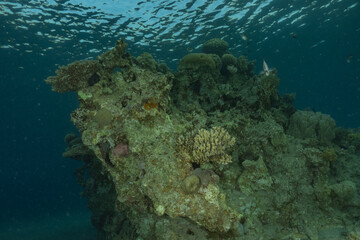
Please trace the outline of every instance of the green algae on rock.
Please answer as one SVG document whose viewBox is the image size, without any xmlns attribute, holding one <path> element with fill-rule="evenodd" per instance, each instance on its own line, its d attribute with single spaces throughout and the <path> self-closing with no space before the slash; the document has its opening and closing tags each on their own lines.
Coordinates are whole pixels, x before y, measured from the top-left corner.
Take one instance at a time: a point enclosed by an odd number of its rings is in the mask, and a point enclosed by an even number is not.
<svg viewBox="0 0 360 240">
<path fill-rule="evenodd" d="M 358 131 L 336 130 L 334 121 L 330 116 L 319 113 L 297 111 L 291 104 L 293 98 L 289 95 L 281 97 L 277 91 L 279 81 L 276 70 L 267 75 L 253 73 L 254 64 L 242 56 L 236 57 L 227 52 L 228 44 L 218 38 L 204 44 L 202 53 L 187 55 L 179 63 L 178 72 L 173 72 L 164 64 L 158 64 L 147 52 L 135 59 L 126 50 L 126 44 L 121 40 L 116 42 L 116 46 L 93 61 L 94 68 L 86 68 L 81 71 L 57 71 L 58 76 L 48 78 L 47 82 L 53 85 L 53 89 L 60 92 L 77 91 L 80 105 L 70 116 L 80 133 L 81 139 L 72 134 L 66 137 L 67 148 L 64 156 L 84 161 L 84 166 L 76 171 L 77 178 L 84 191 L 83 195 L 89 200 L 89 207 L 93 213 L 92 221 L 98 232 L 98 239 L 236 239 L 240 240 L 267 239 L 318 239 L 328 235 L 334 225 L 349 232 L 349 239 L 353 239 L 360 227 L 357 221 L 360 216 L 359 190 L 360 180 L 356 178 L 360 172 L 358 161 Z M 59 88 L 61 81 L 69 82 L 64 88 Z M 80 75 L 81 82 L 72 83 Z"/>
</svg>

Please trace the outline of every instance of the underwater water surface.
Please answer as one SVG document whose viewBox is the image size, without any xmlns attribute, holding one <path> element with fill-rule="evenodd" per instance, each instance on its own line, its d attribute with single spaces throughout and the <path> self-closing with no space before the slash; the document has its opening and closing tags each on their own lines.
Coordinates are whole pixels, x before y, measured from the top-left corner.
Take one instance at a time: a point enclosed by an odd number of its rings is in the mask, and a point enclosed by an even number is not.
<svg viewBox="0 0 360 240">
<path fill-rule="evenodd" d="M 0 73 L 1 123 L 0 200 L 0 239 L 86 239 L 96 239 L 96 231 L 90 220 L 91 212 L 86 208 L 87 200 L 81 197 L 82 188 L 78 186 L 73 171 L 83 163 L 62 157 L 66 145 L 63 139 L 66 133 L 78 131 L 70 120 L 69 114 L 78 106 L 76 93 L 59 94 L 52 92 L 51 87 L 43 81 L 49 76 L 53 76 L 58 66 L 65 65 L 77 60 L 92 59 L 114 47 L 117 40 L 124 39 L 132 56 L 138 56 L 144 52 L 149 52 L 158 63 L 166 63 L 169 68 L 175 71 L 181 58 L 190 53 L 199 53 L 203 43 L 212 38 L 220 38 L 228 42 L 230 52 L 236 56 L 244 55 L 250 60 L 255 60 L 255 73 L 259 74 L 263 69 L 263 58 L 271 69 L 276 68 L 280 83 L 278 89 L 280 95 L 295 93 L 294 107 L 301 110 L 308 110 L 330 114 L 338 126 L 346 128 L 358 128 L 360 124 L 360 7 L 358 0 L 304 1 L 259 0 L 241 1 L 213 0 L 209 1 L 193 0 L 166 1 L 154 0 L 118 0 L 100 1 L 60 0 L 44 1 L 40 0 L 22 1 L 0 1 Z"/>
</svg>

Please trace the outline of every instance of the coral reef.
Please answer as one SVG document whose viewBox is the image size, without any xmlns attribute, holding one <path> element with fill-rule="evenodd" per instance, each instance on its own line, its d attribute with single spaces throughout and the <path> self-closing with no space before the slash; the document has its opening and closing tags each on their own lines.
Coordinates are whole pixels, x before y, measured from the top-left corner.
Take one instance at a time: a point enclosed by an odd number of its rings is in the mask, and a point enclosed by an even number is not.
<svg viewBox="0 0 360 240">
<path fill-rule="evenodd" d="M 201 185 L 200 178 L 198 176 L 194 175 L 187 176 L 184 180 L 182 185 L 184 192 L 188 194 L 197 192 L 199 189 Z"/>
<path fill-rule="evenodd" d="M 215 54 L 221 57 L 224 53 L 225 54 L 229 46 L 227 42 L 221 39 L 217 38 L 213 38 L 205 42 L 202 47 L 202 52 L 208 54 Z"/>
<path fill-rule="evenodd" d="M 182 146 L 180 147 L 185 149 L 181 151 L 187 151 L 186 157 L 184 159 L 188 158 L 190 162 L 196 163 L 200 165 L 211 161 L 212 162 L 223 164 L 231 163 L 231 157 L 224 151 L 235 144 L 235 138 L 231 137 L 228 132 L 224 129 L 220 127 L 214 127 L 210 130 L 201 129 L 195 134 L 191 134 L 185 137 L 179 138 L 179 144 Z"/>
<path fill-rule="evenodd" d="M 239 56 L 237 60 L 237 64 L 236 66 L 239 72 L 240 72 L 244 75 L 249 76 L 247 77 L 252 77 L 254 74 L 255 61 L 251 61 L 251 62 L 245 57 L 247 56 Z"/>
<path fill-rule="evenodd" d="M 88 199 L 88 205 L 93 214 L 92 223 L 98 229 L 98 240 L 137 239 L 175 239 L 179 240 L 204 239 L 251 240 L 264 239 L 300 239 L 304 240 L 349 239 L 359 239 L 360 197 L 359 131 L 336 128 L 334 120 L 326 114 L 297 110 L 291 105 L 295 95 L 280 96 L 277 91 L 279 80 L 276 69 L 267 74 L 254 74 L 254 63 L 247 60 L 244 56 L 236 57 L 227 51 L 228 44 L 218 38 L 204 43 L 201 53 L 188 54 L 180 61 L 177 72 L 173 72 L 164 63 L 158 64 L 149 53 L 145 53 L 135 58 L 128 53 L 124 41 L 117 41 L 116 46 L 92 61 L 79 61 L 57 70 L 57 76 L 49 77 L 46 82 L 52 84 L 53 90 L 60 92 L 73 91 L 77 92 L 80 105 L 71 115 L 71 119 L 81 134 L 80 138 L 71 133 L 64 138 L 68 147 L 62 156 L 83 161 L 84 165 L 75 172 L 78 182 L 84 189 L 83 196 Z"/>
<path fill-rule="evenodd" d="M 233 75 L 237 72 L 238 68 L 237 70 L 236 64 L 237 66 L 237 61 L 236 57 L 231 54 L 223 54 L 221 58 L 222 66 L 222 70 L 221 68 L 222 73 L 226 73 L 228 72 Z"/>
<path fill-rule="evenodd" d="M 317 112 L 305 111 L 298 111 L 292 115 L 290 119 L 290 123 L 288 131 L 289 134 L 303 139 L 310 138 L 315 138 L 322 142 L 330 143 L 335 137 L 335 121 L 328 115 Z"/>
<path fill-rule="evenodd" d="M 200 53 L 192 53 L 183 57 L 180 62 L 178 66 L 178 70 L 181 71 L 194 71 L 192 72 L 201 71 L 207 71 L 212 70 L 216 68 L 216 64 L 211 55 Z"/>
<path fill-rule="evenodd" d="M 96 72 L 100 70 L 100 65 L 97 61 L 91 60 L 87 60 L 83 61 L 77 61 L 70 64 L 66 66 L 63 66 L 56 70 L 57 76 L 47 77 L 46 82 L 52 85 L 52 89 L 57 92 L 61 92 L 62 93 L 72 91 L 77 91 L 94 84 L 100 79 Z"/>
</svg>

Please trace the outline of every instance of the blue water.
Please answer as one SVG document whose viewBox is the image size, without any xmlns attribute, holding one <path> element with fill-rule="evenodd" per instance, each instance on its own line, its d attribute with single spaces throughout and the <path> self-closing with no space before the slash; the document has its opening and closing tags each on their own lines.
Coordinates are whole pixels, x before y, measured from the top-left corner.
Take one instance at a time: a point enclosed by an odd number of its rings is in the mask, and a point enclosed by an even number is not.
<svg viewBox="0 0 360 240">
<path fill-rule="evenodd" d="M 71 221 L 75 218 L 84 223 L 77 229 L 86 233 L 72 234 L 75 239 L 95 239 L 95 231 L 90 225 L 90 214 L 86 207 L 86 200 L 80 197 L 81 188 L 77 184 L 72 171 L 82 163 L 60 157 L 66 147 L 63 138 L 66 133 L 76 131 L 70 120 L 69 113 L 78 106 L 75 94 L 60 94 L 52 92 L 44 80 L 48 75 L 53 75 L 58 65 L 64 65 L 76 60 L 94 57 L 114 46 L 116 39 L 124 38 L 129 45 L 128 49 L 134 57 L 145 51 L 151 53 L 157 61 L 166 63 L 174 70 L 180 58 L 190 52 L 199 52 L 202 42 L 214 37 L 222 38 L 229 43 L 231 52 L 236 56 L 247 55 L 250 60 L 257 60 L 256 73 L 260 72 L 263 56 L 271 68 L 277 68 L 280 80 L 279 93 L 296 93 L 295 106 L 300 109 L 308 108 L 330 114 L 336 121 L 338 126 L 353 128 L 360 126 L 360 3 L 356 0 L 284 1 L 280 0 L 228 1 L 215 0 L 209 1 L 190 0 L 184 1 L 131 0 L 107 1 L 92 0 L 24 1 L 0 1 L 0 113 L 1 137 L 0 186 L 0 239 L 24 239 L 22 234 L 28 234 L 26 239 L 41 239 L 36 227 L 44 221 L 55 224 L 60 235 L 70 231 L 69 226 L 76 226 Z"/>
</svg>

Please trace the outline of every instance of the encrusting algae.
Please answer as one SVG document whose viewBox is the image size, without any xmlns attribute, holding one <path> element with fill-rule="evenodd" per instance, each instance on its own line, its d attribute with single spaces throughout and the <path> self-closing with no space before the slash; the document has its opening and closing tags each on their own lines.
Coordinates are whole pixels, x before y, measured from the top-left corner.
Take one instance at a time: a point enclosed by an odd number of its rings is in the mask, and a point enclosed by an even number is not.
<svg viewBox="0 0 360 240">
<path fill-rule="evenodd" d="M 334 120 L 326 114 L 296 110 L 292 105 L 293 95 L 280 96 L 276 89 L 279 83 L 276 69 L 257 76 L 254 72 L 254 63 L 241 56 L 237 57 L 228 51 L 228 43 L 220 39 L 212 39 L 204 44 L 202 53 L 190 54 L 180 61 L 177 72 L 173 72 L 164 64 L 158 64 L 148 52 L 135 59 L 128 53 L 124 41 L 117 41 L 116 46 L 94 60 L 76 62 L 56 70 L 57 76 L 50 77 L 45 81 L 52 85 L 53 90 L 60 92 L 76 91 L 81 105 L 71 114 L 71 119 L 78 129 L 81 137 L 71 134 L 66 137 L 67 148 L 64 157 L 70 157 L 84 162 L 84 166 L 75 171 L 79 184 L 84 188 L 83 194 L 88 200 L 88 205 L 93 214 L 92 222 L 98 231 L 98 240 L 137 239 L 234 239 L 244 240 L 267 239 L 355 239 L 359 231 L 360 205 L 359 195 L 360 175 L 358 131 L 336 128 Z"/>
</svg>

